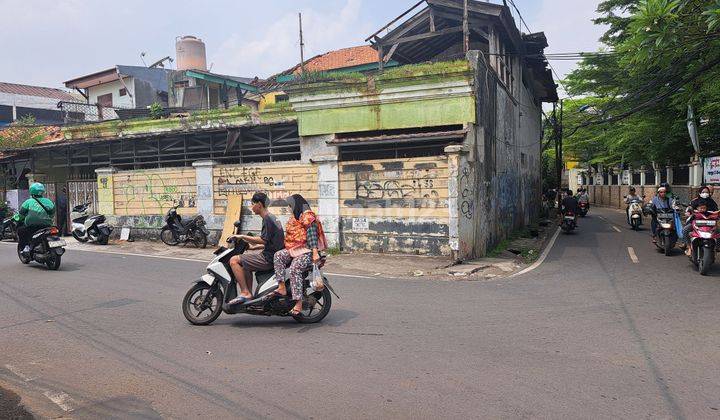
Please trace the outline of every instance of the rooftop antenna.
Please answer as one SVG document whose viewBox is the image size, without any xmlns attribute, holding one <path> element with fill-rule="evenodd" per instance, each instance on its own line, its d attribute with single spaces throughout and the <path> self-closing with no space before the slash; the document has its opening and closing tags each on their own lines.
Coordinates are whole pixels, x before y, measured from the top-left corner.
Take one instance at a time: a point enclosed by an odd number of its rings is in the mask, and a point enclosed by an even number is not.
<svg viewBox="0 0 720 420">
<path fill-rule="evenodd" d="M 299 16 L 299 25 L 300 47 L 300 52 L 301 64 L 300 62 L 301 70 L 301 74 L 305 74 L 304 52 L 304 42 L 303 35 L 302 18 L 302 14 L 300 11 Z"/>
<path fill-rule="evenodd" d="M 142 62 L 145 67 L 148 67 L 145 61 L 144 60 L 145 55 L 146 57 L 146 52 L 141 52 L 140 57 Z"/>
</svg>

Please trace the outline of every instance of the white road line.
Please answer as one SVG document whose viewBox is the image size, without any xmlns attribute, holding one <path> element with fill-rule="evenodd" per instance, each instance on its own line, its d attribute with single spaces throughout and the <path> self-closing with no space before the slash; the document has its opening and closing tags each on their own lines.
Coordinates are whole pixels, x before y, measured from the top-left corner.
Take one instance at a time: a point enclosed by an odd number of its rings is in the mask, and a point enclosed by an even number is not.
<svg viewBox="0 0 720 420">
<path fill-rule="evenodd" d="M 544 262 L 555 243 L 562 229 L 558 228 L 545 249 L 537 261 L 529 267 L 509 277 L 512 278 L 528 273 L 534 270 L 540 266 Z"/>
<path fill-rule="evenodd" d="M 630 258 L 633 262 L 633 263 L 638 264 L 639 262 L 639 260 L 633 248 L 634 247 L 628 247 L 628 251 Z"/>
<path fill-rule="evenodd" d="M 24 381 L 27 382 L 33 381 L 36 378 L 33 378 L 29 377 L 21 372 L 14 366 L 9 364 L 5 364 L 4 367 L 9 371 Z"/>
<path fill-rule="evenodd" d="M 70 247 L 65 249 L 68 251 L 76 251 L 97 253 L 124 256 L 128 256 L 150 258 L 194 262 L 209 263 L 210 260 L 204 260 L 192 258 L 167 256 L 144 254 L 101 250 L 87 249 Z M 336 277 L 341 277 L 365 279 L 376 279 L 380 278 L 385 279 L 402 279 L 397 277 L 383 276 L 366 276 L 342 274 L 336 273 L 324 272 L 324 274 Z M 16 245 L 15 243 L 5 242 L 0 242 L 3 244 Z"/>
<path fill-rule="evenodd" d="M 621 229 L 620 229 L 616 226 L 612 226 L 612 227 L 616 232 L 620 233 L 622 232 Z"/>
<path fill-rule="evenodd" d="M 44 395 L 64 411 L 69 412 L 73 410 L 71 403 L 73 403 L 72 398 L 67 394 L 63 392 L 58 392 L 46 391 L 42 393 Z"/>
</svg>

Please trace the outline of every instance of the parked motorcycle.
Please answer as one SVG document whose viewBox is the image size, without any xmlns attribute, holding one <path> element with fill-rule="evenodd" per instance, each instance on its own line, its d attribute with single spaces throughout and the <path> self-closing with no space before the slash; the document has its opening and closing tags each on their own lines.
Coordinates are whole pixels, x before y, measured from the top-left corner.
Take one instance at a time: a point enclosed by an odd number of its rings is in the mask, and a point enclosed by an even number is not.
<svg viewBox="0 0 720 420">
<path fill-rule="evenodd" d="M 576 218 L 575 214 L 571 212 L 567 212 L 563 217 L 563 219 L 561 225 L 561 229 L 566 233 L 571 233 L 577 226 Z"/>
<path fill-rule="evenodd" d="M 19 241 L 18 240 L 17 230 L 19 225 L 17 212 L 12 212 L 12 215 L 9 215 L 5 218 L 4 218 L 0 224 L 0 240 L 10 239 L 15 242 Z"/>
<path fill-rule="evenodd" d="M 33 235 L 31 243 L 31 248 L 28 254 L 23 254 L 23 250 L 20 244 L 18 244 L 17 253 L 20 260 L 23 264 L 28 264 L 33 261 L 46 265 L 51 270 L 58 270 L 61 264 L 61 258 L 65 251 L 66 242 L 58 236 L 59 232 L 58 227 L 48 227 L 37 232 Z"/>
<path fill-rule="evenodd" d="M 643 223 L 643 217 L 642 200 L 638 199 L 634 199 L 629 202 L 627 211 L 627 215 L 629 223 L 632 229 L 636 231 L 640 231 L 640 227 Z"/>
<path fill-rule="evenodd" d="M 679 239 L 676 226 L 676 216 L 677 208 L 667 209 L 657 209 L 652 204 L 648 204 L 645 208 L 644 213 L 656 216 L 657 222 L 657 230 L 656 234 L 657 240 L 655 244 L 657 247 L 659 252 L 663 252 L 666 256 L 670 256 Z"/>
<path fill-rule="evenodd" d="M 182 302 L 183 314 L 190 323 L 196 325 L 208 325 L 215 321 L 223 312 L 230 315 L 243 313 L 253 315 L 293 317 L 297 322 L 306 324 L 317 323 L 323 320 L 329 312 L 332 304 L 331 287 L 327 278 L 323 278 L 325 286 L 322 290 L 315 290 L 310 286 L 311 268 L 304 274 L 304 288 L 305 299 L 302 312 L 298 315 L 291 315 L 290 311 L 295 304 L 290 297 L 270 297 L 278 287 L 278 282 L 273 271 L 255 272 L 253 277 L 257 283 L 253 300 L 231 306 L 227 304 L 237 297 L 237 284 L 229 263 L 231 257 L 244 253 L 248 248 L 248 243 L 238 239 L 231 239 L 227 248 L 221 247 L 215 252 L 216 258 L 211 261 L 207 268 L 207 272 L 186 294 Z M 281 280 L 286 282 L 287 290 L 290 291 L 289 277 Z M 237 233 L 240 226 L 238 221 L 235 225 Z"/>
<path fill-rule="evenodd" d="M 89 215 L 89 209 L 90 203 L 86 203 L 77 206 L 72 209 L 71 216 L 72 225 L 73 229 L 71 233 L 74 238 L 80 242 L 85 242 L 92 241 L 102 245 L 107 245 L 110 236 L 113 230 L 113 228 L 106 224 L 106 217 L 103 215 Z"/>
<path fill-rule="evenodd" d="M 698 270 L 701 275 L 706 275 L 715 261 L 715 257 L 717 241 L 720 240 L 720 233 L 717 228 L 717 222 L 720 217 L 720 212 L 712 212 L 705 215 L 704 213 L 695 211 L 691 225 L 690 240 L 691 252 L 690 259 Z"/>
<path fill-rule="evenodd" d="M 165 217 L 166 225 L 162 228 L 160 236 L 163 243 L 170 246 L 175 246 L 182 243 L 183 244 L 193 243 L 197 248 L 206 248 L 209 232 L 206 227 L 206 223 L 202 215 L 198 215 L 191 219 L 184 219 L 176 212 L 179 206 L 175 206 L 168 211 Z"/>
</svg>

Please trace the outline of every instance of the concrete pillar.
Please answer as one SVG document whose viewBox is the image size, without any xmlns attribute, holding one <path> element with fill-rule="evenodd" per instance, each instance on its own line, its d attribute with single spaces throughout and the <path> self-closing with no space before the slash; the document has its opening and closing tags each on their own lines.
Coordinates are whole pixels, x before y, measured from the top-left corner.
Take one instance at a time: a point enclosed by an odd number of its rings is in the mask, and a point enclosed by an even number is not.
<svg viewBox="0 0 720 420">
<path fill-rule="evenodd" d="M 640 186 L 645 186 L 646 184 L 646 170 L 645 166 L 641 166 L 640 171 Z"/>
<path fill-rule="evenodd" d="M 102 214 L 106 216 L 114 215 L 114 184 L 113 175 L 116 171 L 115 168 L 110 167 L 106 168 L 100 168 L 95 170 L 98 186 L 98 213 Z"/>
<path fill-rule="evenodd" d="M 319 156 L 312 159 L 317 166 L 318 170 L 318 215 L 322 220 L 326 238 L 329 247 L 340 247 L 340 214 L 339 177 L 338 156 Z"/>
<path fill-rule="evenodd" d="M 703 181 L 703 168 L 700 160 L 694 158 L 689 169 L 690 173 L 690 185 L 694 187 L 698 187 L 702 185 Z"/>
<path fill-rule="evenodd" d="M 666 167 L 667 183 L 670 185 L 674 184 L 673 183 L 673 168 L 669 166 Z"/>
<path fill-rule="evenodd" d="M 460 253 L 460 235 L 461 229 L 460 225 L 461 221 L 460 212 L 460 191 L 459 178 L 461 171 L 460 167 L 462 166 L 461 155 L 465 150 L 462 145 L 453 145 L 445 147 L 445 152 L 448 156 L 448 205 L 449 217 L 448 221 L 449 231 L 449 245 L 451 249 L 453 260 L 458 260 L 464 258 Z"/>
<path fill-rule="evenodd" d="M 210 160 L 193 162 L 192 165 L 196 171 L 196 177 L 197 199 L 196 203 L 198 212 L 200 214 L 207 220 L 211 219 L 214 213 L 213 167 L 218 163 Z"/>
<path fill-rule="evenodd" d="M 660 185 L 661 181 L 661 172 L 659 169 L 655 169 L 655 185 Z"/>
</svg>

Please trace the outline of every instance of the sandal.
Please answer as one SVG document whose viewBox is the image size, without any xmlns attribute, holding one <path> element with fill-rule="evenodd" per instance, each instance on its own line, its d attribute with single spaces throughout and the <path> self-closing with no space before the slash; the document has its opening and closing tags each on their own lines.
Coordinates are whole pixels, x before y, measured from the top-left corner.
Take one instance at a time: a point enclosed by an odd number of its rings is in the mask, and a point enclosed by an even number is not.
<svg viewBox="0 0 720 420">
<path fill-rule="evenodd" d="M 270 300 L 276 298 L 284 298 L 288 296 L 287 292 L 284 294 L 278 292 L 278 290 L 276 290 L 271 293 L 267 295 L 264 299 L 266 300 Z"/>
</svg>

